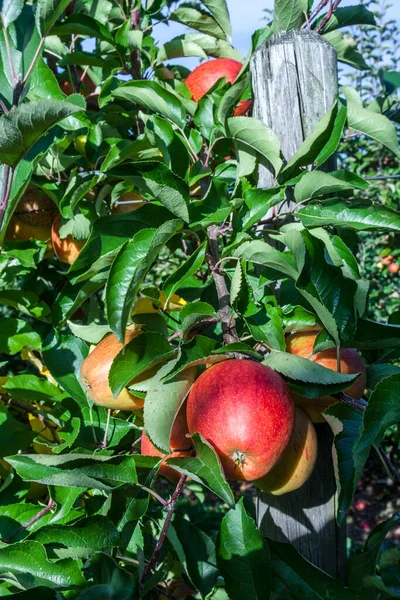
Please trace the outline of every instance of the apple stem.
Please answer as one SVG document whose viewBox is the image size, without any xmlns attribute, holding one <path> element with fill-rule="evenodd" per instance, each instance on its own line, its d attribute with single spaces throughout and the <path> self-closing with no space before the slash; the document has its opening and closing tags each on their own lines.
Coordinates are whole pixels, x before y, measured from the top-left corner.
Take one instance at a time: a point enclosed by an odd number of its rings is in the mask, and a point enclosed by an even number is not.
<svg viewBox="0 0 400 600">
<path fill-rule="evenodd" d="M 182 474 L 170 501 L 166 504 L 167 510 L 167 515 L 162 528 L 160 535 L 149 562 L 145 566 L 140 583 L 140 588 L 143 589 L 146 581 L 148 578 L 157 561 L 163 544 L 169 528 L 173 515 L 176 503 L 181 493 L 187 478 L 187 475 Z"/>
<path fill-rule="evenodd" d="M 218 316 L 222 326 L 224 340 L 226 344 L 237 342 L 239 339 L 236 330 L 235 320 L 230 308 L 230 296 L 224 276 L 219 270 L 220 258 L 218 243 L 218 237 L 220 233 L 220 229 L 216 225 L 212 225 L 207 228 L 207 233 L 209 242 L 206 254 L 207 261 L 216 287 L 219 305 Z"/>
<path fill-rule="evenodd" d="M 107 447 L 107 440 L 109 427 L 111 414 L 111 409 L 107 409 L 107 419 L 105 431 L 103 440 L 102 445 L 103 449 Z"/>
</svg>

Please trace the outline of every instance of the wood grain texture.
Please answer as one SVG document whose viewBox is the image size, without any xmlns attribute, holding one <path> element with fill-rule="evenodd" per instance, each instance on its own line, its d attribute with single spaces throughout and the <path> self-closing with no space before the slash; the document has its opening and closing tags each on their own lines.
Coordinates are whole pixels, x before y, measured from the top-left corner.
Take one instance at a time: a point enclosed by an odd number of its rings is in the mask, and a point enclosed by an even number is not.
<svg viewBox="0 0 400 600">
<path fill-rule="evenodd" d="M 337 58 L 335 49 L 318 34 L 308 31 L 293 31 L 274 35 L 256 51 L 251 60 L 251 67 L 254 101 L 253 116 L 260 119 L 279 136 L 283 155 L 286 161 L 292 157 L 307 136 L 335 102 L 337 95 Z M 324 424 L 316 426 L 319 446 L 317 464 L 312 476 L 300 490 L 278 497 L 263 493 L 257 498 L 257 519 L 262 532 L 269 538 L 293 543 L 303 556 L 332 576 L 344 580 L 346 565 L 345 530 L 338 528 L 335 520 L 336 508 L 336 488 L 332 460 L 332 435 L 329 427 Z M 258 188 L 268 188 L 277 184 L 268 163 L 259 166 Z M 292 199 L 288 196 L 285 202 L 277 208 L 277 212 L 286 212 L 292 205 Z M 336 169 L 336 158 L 323 167 L 327 170 Z"/>
</svg>

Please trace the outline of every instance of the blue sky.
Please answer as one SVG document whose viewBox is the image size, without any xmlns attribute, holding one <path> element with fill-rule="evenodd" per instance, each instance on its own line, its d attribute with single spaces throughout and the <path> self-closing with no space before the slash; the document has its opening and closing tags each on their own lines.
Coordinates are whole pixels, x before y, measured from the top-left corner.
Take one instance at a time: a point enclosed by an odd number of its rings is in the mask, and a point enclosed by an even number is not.
<svg viewBox="0 0 400 600">
<path fill-rule="evenodd" d="M 273 8 L 274 0 L 227 0 L 231 18 L 233 45 L 245 56 L 249 50 L 251 34 L 257 29 L 263 26 L 264 9 L 269 8 Z M 172 24 L 168 27 L 164 25 L 158 25 L 154 32 L 157 40 L 164 42 L 179 34 L 183 33 L 186 29 L 178 24 Z M 400 21 L 400 0 L 393 0 L 394 5 L 387 14 L 392 18 Z M 363 3 L 356 0 L 343 0 L 340 6 L 348 6 Z M 187 59 L 181 61 L 189 67 L 193 67 L 193 59 Z"/>
</svg>

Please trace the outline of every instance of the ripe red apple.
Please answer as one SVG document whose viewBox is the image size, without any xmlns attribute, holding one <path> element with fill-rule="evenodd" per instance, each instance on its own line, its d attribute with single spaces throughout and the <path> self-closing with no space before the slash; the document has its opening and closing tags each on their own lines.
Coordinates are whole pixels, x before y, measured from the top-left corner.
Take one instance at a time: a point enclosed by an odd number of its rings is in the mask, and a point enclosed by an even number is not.
<svg viewBox="0 0 400 600">
<path fill-rule="evenodd" d="M 238 105 L 234 110 L 233 116 L 235 117 L 242 116 L 246 116 L 251 111 L 253 103 L 252 100 L 248 99 L 249 100 L 241 100 Z"/>
<path fill-rule="evenodd" d="M 288 443 L 277 463 L 272 470 L 267 473 L 263 478 L 255 481 L 255 485 L 262 490 L 274 495 L 281 495 L 299 489 L 310 477 L 314 469 L 317 457 L 318 449 L 317 435 L 314 427 L 310 419 L 300 408 L 296 407 L 295 412 L 295 422 L 293 431 Z"/>
<path fill-rule="evenodd" d="M 192 99 L 196 102 L 208 92 L 219 79 L 224 78 L 230 83 L 233 84 L 243 66 L 242 63 L 232 59 L 222 58 L 207 61 L 201 64 L 192 71 L 186 79 L 186 83 L 192 95 Z"/>
<path fill-rule="evenodd" d="M 152 443 L 143 429 L 141 444 L 141 454 L 147 456 L 164 457 L 158 473 L 172 482 L 177 482 L 181 474 L 171 467 L 165 464 L 166 458 L 175 458 L 189 456 L 188 452 L 192 446 L 192 442 L 190 438 L 185 436 L 188 434 L 188 429 L 186 417 L 186 407 L 184 404 L 178 412 L 173 425 L 170 441 L 170 447 L 173 454 L 166 455 L 159 451 Z"/>
<path fill-rule="evenodd" d="M 390 264 L 389 264 L 388 268 L 389 272 L 393 274 L 397 274 L 399 272 L 400 266 L 400 265 L 394 262 Z"/>
<path fill-rule="evenodd" d="M 337 353 L 336 348 L 329 349 L 324 351 L 313 354 L 313 348 L 318 332 L 315 330 L 300 331 L 288 336 L 286 343 L 287 351 L 293 354 L 301 356 L 332 370 L 337 372 Z M 366 366 L 364 360 L 355 349 L 347 348 L 340 349 L 340 360 L 341 372 L 345 374 L 352 374 L 361 373 L 357 380 L 343 391 L 348 395 L 356 399 L 360 399 L 364 392 L 366 385 Z M 320 412 L 338 400 L 330 396 L 326 396 L 316 399 L 309 399 L 295 394 L 293 395 L 296 405 L 301 407 L 309 415 L 313 422 L 326 422 Z"/>
<path fill-rule="evenodd" d="M 220 362 L 204 372 L 196 381 L 189 394 L 187 408 L 187 420 L 190 434 L 198 432 L 213 445 L 220 459 L 227 478 L 248 481 L 261 478 L 275 465 L 288 442 L 294 423 L 294 405 L 291 393 L 285 381 L 275 372 L 267 366 L 248 360 L 235 360 Z"/>
<path fill-rule="evenodd" d="M 51 237 L 54 252 L 58 259 L 62 262 L 72 265 L 75 261 L 86 242 L 84 241 L 76 241 L 70 234 L 65 238 L 61 239 L 59 233 L 61 221 L 61 215 L 58 215 L 52 224 Z"/>
<path fill-rule="evenodd" d="M 125 333 L 124 345 L 120 343 L 114 334 L 110 334 L 101 341 L 87 357 L 83 362 L 81 366 L 81 379 L 91 400 L 98 405 L 108 408 L 124 410 L 136 410 L 142 408 L 144 403 L 144 399 L 135 396 L 126 388 L 119 394 L 117 398 L 114 398 L 108 381 L 109 373 L 113 360 L 126 344 L 141 333 L 141 326 L 131 326 Z M 142 375 L 134 380 L 138 381 L 145 376 Z"/>
</svg>

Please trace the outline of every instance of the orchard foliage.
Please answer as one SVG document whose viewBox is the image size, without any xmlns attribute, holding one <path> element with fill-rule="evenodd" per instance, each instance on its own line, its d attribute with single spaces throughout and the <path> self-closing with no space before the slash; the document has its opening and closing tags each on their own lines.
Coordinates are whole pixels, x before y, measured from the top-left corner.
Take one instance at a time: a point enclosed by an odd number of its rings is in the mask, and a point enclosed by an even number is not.
<svg viewBox="0 0 400 600">
<path fill-rule="evenodd" d="M 400 523 L 395 515 L 374 529 L 362 553 L 349 558 L 348 588 L 310 564 L 292 546 L 265 539 L 255 523 L 252 504 L 227 482 L 214 448 L 198 433 L 193 433 L 191 455 L 169 457 L 173 422 L 195 379 L 209 365 L 236 357 L 264 362 L 282 376 L 294 392 L 310 400 L 331 394 L 337 401 L 323 413 L 334 434 L 334 454 L 338 491 L 338 524 L 342 524 L 371 448 L 386 460 L 379 445 L 400 419 L 400 314 L 387 314 L 385 323 L 370 321 L 369 284 L 347 240 L 363 231 L 373 237 L 400 232 L 400 214 L 377 196 L 374 183 L 355 173 L 351 162 L 329 175 L 320 168 L 337 151 L 342 138 L 355 133 L 385 149 L 392 162 L 400 158 L 392 101 L 400 82 L 400 73 L 392 70 L 374 100 L 368 102 L 348 85 L 289 162 L 283 160 L 277 134 L 251 116 L 233 116 L 240 102 L 251 100 L 249 56 L 276 32 L 310 26 L 336 47 L 339 62 L 367 74 L 363 50 L 342 30 L 351 26 L 376 26 L 374 14 L 363 5 L 340 7 L 326 13 L 311 0 L 276 0 L 273 20 L 255 33 L 246 59 L 232 45 L 228 6 L 224 0 L 176 4 L 168 0 L 3 0 L 0 6 L 0 211 L 1 384 L 0 595 L 32 600 L 171 598 L 193 597 L 220 600 L 311 598 L 349 599 L 398 597 L 399 582 L 392 570 L 399 553 L 379 554 L 386 534 Z M 111 333 L 122 343 L 128 328 L 136 325 L 141 331 L 115 356 L 107 380 L 114 398 L 125 389 L 145 403 L 143 411 L 109 411 L 92 403 L 80 377 L 80 369 L 91 348 Z M 59 240 L 77 244 L 77 260 L 63 260 L 62 249 L 53 257 L 45 238 L 14 239 L 9 233 L 29 183 L 50 198 L 60 214 Z M 314 352 L 356 348 L 368 363 L 366 391 L 362 399 L 352 399 L 341 392 L 357 379 L 286 352 L 285 335 L 317 327 Z M 232 86 L 222 78 L 196 103 L 184 81 L 190 72 L 178 60 L 187 57 L 232 59 L 244 65 Z M 157 24 L 170 21 L 182 23 L 184 34 L 158 45 Z M 156 475 L 165 454 L 166 464 L 183 474 L 174 492 Z M 257 189 L 258 165 L 266 165 L 276 177 L 273 189 Z M 161 456 L 139 455 L 142 428 Z M 207 499 L 217 496 L 225 510 L 207 508 Z M 288 197 L 295 200 L 287 211 L 282 204 Z M 137 210 L 120 211 L 125 204 Z"/>
</svg>

